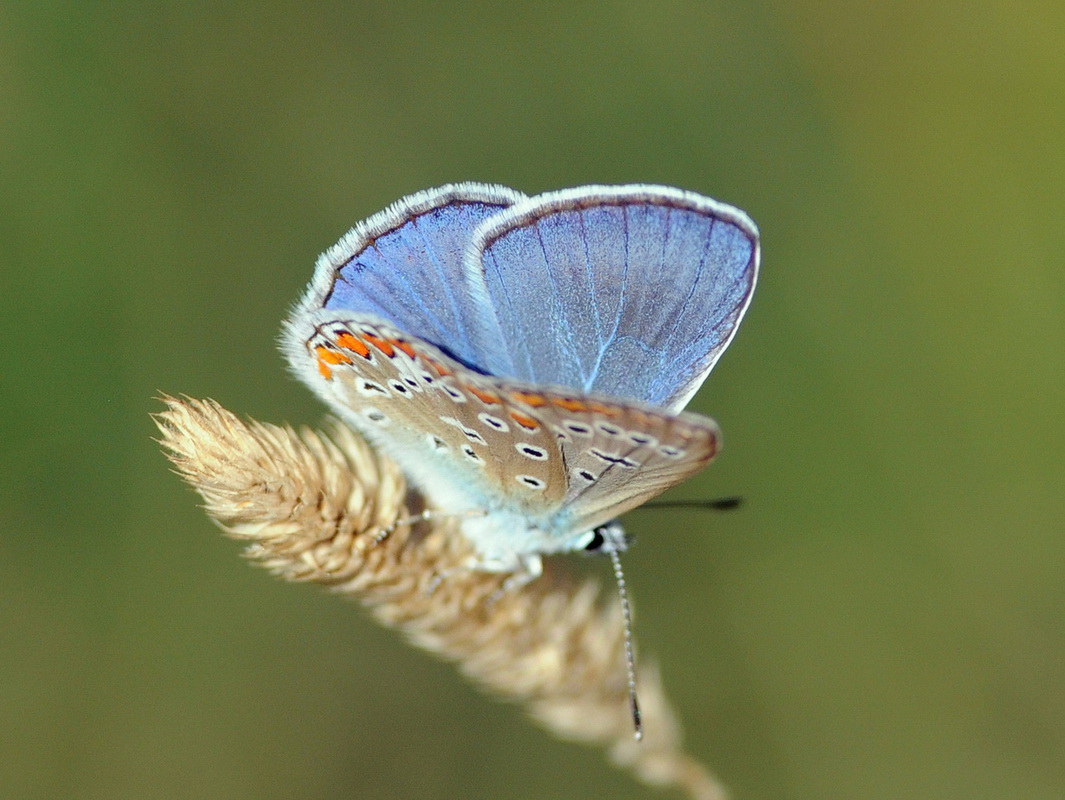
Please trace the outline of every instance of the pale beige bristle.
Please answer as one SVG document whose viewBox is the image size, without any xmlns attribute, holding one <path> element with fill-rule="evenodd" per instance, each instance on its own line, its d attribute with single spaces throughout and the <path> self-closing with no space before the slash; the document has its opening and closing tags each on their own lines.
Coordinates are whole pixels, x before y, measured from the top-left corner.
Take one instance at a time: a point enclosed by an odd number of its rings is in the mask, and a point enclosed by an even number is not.
<svg viewBox="0 0 1065 800">
<path fill-rule="evenodd" d="M 624 619 L 615 595 L 601 597 L 598 583 L 571 581 L 549 563 L 544 576 L 519 588 L 500 592 L 503 576 L 464 569 L 471 550 L 452 517 L 433 515 L 414 530 L 402 521 L 419 513 L 421 499 L 409 492 L 398 469 L 342 424 L 334 424 L 328 434 L 241 420 L 213 401 L 162 397 L 167 409 L 156 416 L 164 449 L 179 473 L 203 498 L 206 511 L 231 536 L 248 542 L 246 554 L 285 580 L 318 582 L 367 605 L 382 622 L 401 631 L 418 646 L 455 662 L 469 678 L 499 696 L 522 704 L 539 722 L 556 735 L 609 748 L 613 758 L 649 784 L 678 787 L 699 800 L 722 800 L 725 791 L 705 769 L 681 750 L 679 730 L 655 668 L 645 660 L 638 678 L 645 736 L 634 742 L 624 654 Z"/>
</svg>

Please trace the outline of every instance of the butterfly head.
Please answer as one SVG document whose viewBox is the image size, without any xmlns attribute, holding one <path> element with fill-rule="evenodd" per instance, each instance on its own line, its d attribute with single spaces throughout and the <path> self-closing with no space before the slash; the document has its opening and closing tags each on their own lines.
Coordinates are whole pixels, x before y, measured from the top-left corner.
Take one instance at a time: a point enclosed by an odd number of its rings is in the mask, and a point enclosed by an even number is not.
<svg viewBox="0 0 1065 800">
<path fill-rule="evenodd" d="M 584 552 L 597 555 L 624 552 L 629 548 L 633 541 L 633 536 L 625 531 L 619 520 L 613 519 L 608 522 L 598 526 L 582 535 L 587 540 L 582 548 Z"/>
</svg>

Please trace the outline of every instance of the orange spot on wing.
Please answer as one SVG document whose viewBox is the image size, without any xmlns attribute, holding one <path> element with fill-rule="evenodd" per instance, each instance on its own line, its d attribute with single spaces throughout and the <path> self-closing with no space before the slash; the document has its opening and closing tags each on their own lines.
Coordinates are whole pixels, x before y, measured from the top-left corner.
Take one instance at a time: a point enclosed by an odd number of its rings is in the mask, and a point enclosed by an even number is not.
<svg viewBox="0 0 1065 800">
<path fill-rule="evenodd" d="M 630 409 L 629 413 L 630 424 L 635 428 L 639 430 L 650 429 L 657 426 L 660 421 L 659 417 L 652 417 L 640 409 Z"/>
<path fill-rule="evenodd" d="M 350 358 L 344 354 L 322 345 L 315 346 L 315 351 L 320 362 L 332 365 L 343 364 L 351 364 L 352 362 Z"/>
<path fill-rule="evenodd" d="M 515 392 L 510 396 L 515 400 L 535 408 L 547 405 L 547 400 L 543 395 L 521 392 Z"/>
<path fill-rule="evenodd" d="M 480 390 L 474 386 L 470 385 L 466 385 L 464 388 L 484 403 L 490 405 L 498 404 L 500 400 L 499 396 L 492 393 Z"/>
<path fill-rule="evenodd" d="M 589 410 L 587 405 L 584 403 L 575 399 L 569 398 L 552 398 L 552 403 L 557 406 L 569 411 L 574 412 L 586 411 Z"/>
<path fill-rule="evenodd" d="M 389 358 L 394 357 L 395 351 L 391 344 L 387 340 L 379 338 L 364 331 L 363 334 L 366 339 Z"/>
<path fill-rule="evenodd" d="M 520 426 L 529 430 L 537 430 L 540 426 L 538 421 L 533 418 L 516 411 L 510 411 L 509 414 L 511 418 L 515 420 Z"/>
<path fill-rule="evenodd" d="M 596 402 L 588 403 L 588 409 L 596 413 L 602 414 L 609 417 L 617 417 L 621 415 L 621 411 L 617 407 L 604 405 Z"/>
<path fill-rule="evenodd" d="M 398 339 L 390 339 L 389 341 L 392 345 L 406 354 L 413 360 L 416 356 L 416 351 L 408 342 Z"/>
<path fill-rule="evenodd" d="M 356 353 L 364 358 L 370 357 L 370 349 L 361 341 L 350 332 L 344 331 L 337 334 L 336 339 L 337 344 L 341 347 Z"/>
<path fill-rule="evenodd" d="M 329 366 L 329 365 L 320 359 L 316 361 L 318 369 L 323 378 L 328 381 L 332 379 L 332 371 Z"/>
<path fill-rule="evenodd" d="M 437 361 L 430 359 L 426 359 L 439 376 L 444 377 L 450 376 L 454 374 L 453 372 Z"/>
</svg>

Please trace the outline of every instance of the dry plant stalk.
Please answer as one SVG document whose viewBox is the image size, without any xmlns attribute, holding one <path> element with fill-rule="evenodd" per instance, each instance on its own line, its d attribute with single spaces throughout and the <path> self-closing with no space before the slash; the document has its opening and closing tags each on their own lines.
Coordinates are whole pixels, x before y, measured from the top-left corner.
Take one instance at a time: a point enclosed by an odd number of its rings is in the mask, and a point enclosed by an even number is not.
<svg viewBox="0 0 1065 800">
<path fill-rule="evenodd" d="M 412 527 L 402 521 L 418 514 L 420 497 L 409 491 L 397 467 L 338 422 L 328 434 L 241 420 L 213 401 L 163 397 L 168 409 L 156 416 L 167 454 L 179 473 L 204 498 L 206 511 L 230 536 L 248 542 L 246 554 L 285 580 L 317 582 L 365 604 L 383 624 L 399 629 L 418 646 L 455 662 L 470 679 L 501 697 L 522 703 L 541 724 L 558 736 L 608 747 L 614 760 L 651 785 L 678 787 L 699 800 L 723 800 L 725 792 L 705 768 L 681 750 L 678 725 L 665 697 L 657 669 L 645 665 L 638 676 L 645 733 L 642 742 L 635 742 L 628 704 L 621 607 L 613 593 L 603 600 L 596 581 L 575 582 L 548 563 L 543 576 L 518 589 L 500 590 L 505 576 L 463 568 L 472 550 L 450 517 L 436 517 Z"/>
</svg>

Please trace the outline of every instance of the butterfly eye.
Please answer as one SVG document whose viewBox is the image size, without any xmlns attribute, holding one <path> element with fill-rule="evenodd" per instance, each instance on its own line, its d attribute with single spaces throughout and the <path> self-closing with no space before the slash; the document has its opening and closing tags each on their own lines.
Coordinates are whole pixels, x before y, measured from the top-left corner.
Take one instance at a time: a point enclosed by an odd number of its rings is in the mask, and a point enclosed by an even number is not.
<svg viewBox="0 0 1065 800">
<path fill-rule="evenodd" d="M 588 541 L 583 548 L 586 552 L 595 553 L 624 552 L 631 543 L 631 537 L 627 534 L 619 521 L 615 519 L 596 527 L 590 532 Z"/>
<path fill-rule="evenodd" d="M 599 551 L 605 543 L 605 538 L 602 532 L 601 533 L 603 525 L 592 532 L 591 538 L 588 543 L 584 546 L 585 551 L 593 553 Z"/>
</svg>

